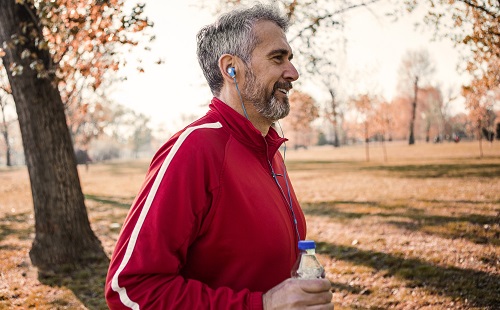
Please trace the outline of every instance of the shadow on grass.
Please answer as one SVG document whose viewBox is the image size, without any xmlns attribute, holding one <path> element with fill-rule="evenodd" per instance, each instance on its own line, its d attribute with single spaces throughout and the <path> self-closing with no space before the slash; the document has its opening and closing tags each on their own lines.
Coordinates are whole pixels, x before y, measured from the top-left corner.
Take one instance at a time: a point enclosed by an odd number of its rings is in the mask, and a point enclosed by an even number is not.
<svg viewBox="0 0 500 310">
<path fill-rule="evenodd" d="M 41 283 L 54 287 L 65 287 L 71 290 L 78 299 L 89 309 L 108 309 L 104 295 L 104 285 L 109 264 L 109 259 L 106 258 L 92 263 L 87 266 L 80 267 L 76 269 L 73 268 L 69 269 L 65 272 L 53 273 L 55 272 L 45 272 L 39 271 L 38 278 Z M 53 306 L 57 308 L 58 304 Z"/>
<path fill-rule="evenodd" d="M 116 207 L 125 209 L 129 209 L 130 208 L 132 199 L 126 198 L 120 198 L 105 196 L 99 196 L 95 195 L 85 194 L 85 199 L 91 200 L 98 203 L 110 205 L 112 207 Z"/>
<path fill-rule="evenodd" d="M 494 309 L 500 302 L 500 288 L 497 283 L 500 283 L 500 276 L 478 271 L 453 267 L 447 267 L 435 266 L 419 259 L 407 259 L 400 257 L 379 252 L 361 250 L 355 247 L 345 246 L 340 246 L 324 242 L 317 242 L 317 252 L 338 260 L 347 261 L 359 265 L 367 266 L 379 271 L 384 271 L 387 275 L 395 277 L 406 281 L 406 286 L 411 288 L 417 287 L 422 288 L 437 295 L 445 295 L 455 299 L 459 299 L 470 305 L 487 309 Z"/>
<path fill-rule="evenodd" d="M 104 284 L 109 264 L 109 260 L 104 253 L 99 258 L 93 259 L 91 263 L 87 266 L 80 266 L 76 268 L 72 266 L 66 269 L 62 268 L 58 273 L 52 271 L 48 272 L 39 271 L 38 278 L 41 283 L 55 287 L 66 287 L 71 290 L 78 299 L 89 309 L 108 309 L 104 297 Z M 32 239 L 31 234 L 35 231 L 29 220 L 31 212 L 8 215 L 0 218 L 0 242 L 9 237 L 15 238 L 19 240 Z M 67 308 L 68 301 L 64 299 L 57 299 L 52 301 L 53 303 L 51 309 L 60 309 Z M 19 245 L 1 244 L 0 250 L 18 250 L 22 249 Z"/>
<path fill-rule="evenodd" d="M 496 246 L 500 246 L 500 226 L 497 224 L 500 223 L 500 217 L 488 216 L 477 214 L 472 214 L 465 216 L 459 216 L 455 217 L 435 215 L 427 215 L 415 212 L 410 209 L 408 214 L 404 215 L 413 222 L 392 220 L 388 221 L 388 223 L 407 230 L 420 231 L 441 236 L 449 239 L 464 238 L 469 240 L 477 244 L 491 244 Z"/>
<path fill-rule="evenodd" d="M 500 165 L 496 164 L 489 164 L 463 163 L 461 164 L 432 164 L 410 165 L 396 165 L 390 166 L 390 165 L 363 167 L 359 169 L 374 171 L 385 171 L 393 173 L 402 177 L 415 178 L 462 178 L 471 177 L 494 178 L 500 178 Z"/>
<path fill-rule="evenodd" d="M 0 218 L 0 241 L 3 241 L 6 237 L 15 235 L 19 240 L 26 240 L 31 238 L 31 234 L 34 230 L 34 228 L 26 224 L 28 220 L 31 213 L 29 212 L 25 212 L 23 213 L 19 213 L 3 216 L 5 217 Z"/>
<path fill-rule="evenodd" d="M 426 214 L 420 209 L 410 208 L 403 205 L 388 206 L 375 202 L 336 201 L 311 203 L 306 203 L 302 204 L 304 214 L 327 217 L 345 222 L 349 220 L 372 216 L 376 217 L 387 218 L 387 223 L 409 230 L 416 231 L 420 231 L 450 239 L 464 238 L 478 244 L 492 244 L 498 246 L 500 245 L 500 216 L 489 216 L 478 214 L 472 214 L 464 216 L 446 216 Z M 339 205 L 352 205 L 355 211 L 357 206 L 363 205 L 362 212 L 346 212 L 342 210 L 344 208 L 338 208 Z M 403 217 L 412 221 L 396 220 Z M 367 212 L 371 206 L 372 212 Z"/>
</svg>

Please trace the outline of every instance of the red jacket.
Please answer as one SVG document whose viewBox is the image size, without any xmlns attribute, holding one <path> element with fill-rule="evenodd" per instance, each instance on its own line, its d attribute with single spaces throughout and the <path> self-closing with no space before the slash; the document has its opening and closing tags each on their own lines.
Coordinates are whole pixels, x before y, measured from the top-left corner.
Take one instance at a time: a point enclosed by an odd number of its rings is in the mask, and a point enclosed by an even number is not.
<svg viewBox="0 0 500 310">
<path fill-rule="evenodd" d="M 262 309 L 262 294 L 290 276 L 290 271 L 297 256 L 297 235 L 288 201 L 288 187 L 299 233 L 303 240 L 306 232 L 305 220 L 290 183 L 286 184 L 283 158 L 277 150 L 286 139 L 280 137 L 272 127 L 265 138 L 247 119 L 214 97 L 208 114 L 175 135 L 159 149 L 152 161 L 144 183 L 126 218 L 110 263 L 105 290 L 108 307 L 115 309 Z M 278 186 L 273 176 L 270 164 L 276 175 Z"/>
</svg>

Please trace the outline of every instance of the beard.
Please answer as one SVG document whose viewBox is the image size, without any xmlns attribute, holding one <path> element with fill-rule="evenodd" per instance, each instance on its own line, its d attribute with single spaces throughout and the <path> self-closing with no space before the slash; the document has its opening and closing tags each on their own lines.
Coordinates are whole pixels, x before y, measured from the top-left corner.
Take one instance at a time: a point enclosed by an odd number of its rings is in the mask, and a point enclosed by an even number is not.
<svg viewBox="0 0 500 310">
<path fill-rule="evenodd" d="M 257 112 L 264 117 L 274 122 L 285 117 L 289 114 L 290 108 L 288 97 L 284 97 L 283 99 L 278 99 L 275 95 L 278 88 L 290 89 L 293 85 L 289 82 L 277 82 L 275 83 L 271 92 L 266 91 L 266 87 L 257 81 L 256 77 L 251 69 L 247 67 L 245 75 L 246 85 L 241 95 L 244 101 L 251 102 L 254 106 Z"/>
</svg>

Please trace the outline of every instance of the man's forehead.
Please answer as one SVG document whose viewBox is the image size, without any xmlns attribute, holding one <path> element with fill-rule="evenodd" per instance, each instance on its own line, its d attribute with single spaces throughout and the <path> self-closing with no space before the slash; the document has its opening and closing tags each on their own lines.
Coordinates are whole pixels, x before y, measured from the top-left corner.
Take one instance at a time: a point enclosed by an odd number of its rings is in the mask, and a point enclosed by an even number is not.
<svg viewBox="0 0 500 310">
<path fill-rule="evenodd" d="M 256 48 L 264 49 L 266 54 L 270 53 L 279 54 L 284 54 L 290 56 L 293 54 L 290 46 L 288 42 L 284 30 L 275 23 L 271 21 L 264 20 L 256 23 L 254 27 L 254 31 L 258 39 L 258 43 Z"/>
</svg>

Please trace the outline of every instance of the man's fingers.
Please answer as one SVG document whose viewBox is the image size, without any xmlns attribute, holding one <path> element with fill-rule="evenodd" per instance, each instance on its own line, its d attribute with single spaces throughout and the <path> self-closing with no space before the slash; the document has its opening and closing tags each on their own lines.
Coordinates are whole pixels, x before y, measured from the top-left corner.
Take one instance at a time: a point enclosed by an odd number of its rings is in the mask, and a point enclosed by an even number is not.
<svg viewBox="0 0 500 310">
<path fill-rule="evenodd" d="M 309 301 L 308 306 L 317 305 L 327 304 L 331 303 L 331 302 L 333 295 L 331 291 L 324 291 L 326 292 L 317 293 L 314 295 L 314 299 L 310 302 Z"/>
<path fill-rule="evenodd" d="M 331 284 L 329 280 L 325 279 L 307 279 L 309 280 L 302 279 L 304 280 L 299 280 L 300 285 L 299 283 L 301 289 L 305 292 L 310 293 L 317 293 L 331 290 Z"/>
<path fill-rule="evenodd" d="M 334 304 L 332 303 L 328 304 L 326 304 L 310 306 L 306 309 L 311 310 L 334 310 Z"/>
<path fill-rule="evenodd" d="M 308 310 L 318 309 L 333 309 L 332 299 L 333 295 L 331 291 L 322 291 L 324 292 L 316 293 L 309 293 L 304 299 L 304 305 L 306 305 Z"/>
</svg>

